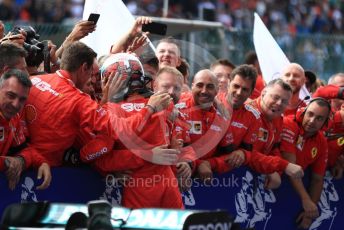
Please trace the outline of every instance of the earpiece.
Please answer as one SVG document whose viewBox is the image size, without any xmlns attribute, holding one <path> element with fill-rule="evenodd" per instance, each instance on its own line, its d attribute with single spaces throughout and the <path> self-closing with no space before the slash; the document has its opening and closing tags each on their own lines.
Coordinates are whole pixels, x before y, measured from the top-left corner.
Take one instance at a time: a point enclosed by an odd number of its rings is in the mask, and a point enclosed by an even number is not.
<svg viewBox="0 0 344 230">
<path fill-rule="evenodd" d="M 295 121 L 299 124 L 301 124 L 305 113 L 307 107 L 301 107 L 303 108 L 299 108 L 296 112 L 294 116 L 294 121 Z"/>
<path fill-rule="evenodd" d="M 318 97 L 311 99 L 306 107 L 302 108 L 299 108 L 299 109 L 296 113 L 294 117 L 294 119 L 297 123 L 301 124 L 303 119 L 304 115 L 311 104 L 315 102 L 319 102 L 322 103 L 322 106 L 326 106 L 327 107 L 329 111 L 329 115 L 324 123 L 322 127 L 322 130 L 326 130 L 327 129 L 329 118 L 330 120 L 333 116 L 333 115 L 330 102 L 325 99 L 321 97 Z"/>
</svg>

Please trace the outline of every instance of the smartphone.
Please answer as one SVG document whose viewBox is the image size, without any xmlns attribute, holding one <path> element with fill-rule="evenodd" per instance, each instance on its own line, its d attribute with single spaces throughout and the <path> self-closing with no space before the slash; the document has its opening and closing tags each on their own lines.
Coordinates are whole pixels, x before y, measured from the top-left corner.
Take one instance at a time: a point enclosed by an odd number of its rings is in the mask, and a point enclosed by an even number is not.
<svg viewBox="0 0 344 230">
<path fill-rule="evenodd" d="M 97 22 L 100 16 L 100 14 L 92 13 L 91 13 L 88 19 L 88 21 L 93 21 L 95 25 L 96 23 L 97 25 Z"/>
<path fill-rule="evenodd" d="M 162 23 L 154 22 L 147 24 L 143 24 L 142 27 L 142 31 L 145 32 L 149 32 L 153 34 L 162 35 L 166 35 L 167 27 L 167 25 Z"/>
</svg>

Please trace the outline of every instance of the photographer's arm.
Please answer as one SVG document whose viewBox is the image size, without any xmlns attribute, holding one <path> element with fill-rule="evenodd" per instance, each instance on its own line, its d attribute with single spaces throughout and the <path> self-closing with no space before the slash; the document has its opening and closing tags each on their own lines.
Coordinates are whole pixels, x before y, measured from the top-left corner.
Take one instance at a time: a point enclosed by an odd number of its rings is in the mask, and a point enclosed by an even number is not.
<svg viewBox="0 0 344 230">
<path fill-rule="evenodd" d="M 23 46 L 25 41 L 26 37 L 25 38 L 26 35 L 22 33 L 18 34 L 14 34 L 11 32 L 8 33 L 8 34 L 3 37 L 0 41 L 0 44 L 7 43 L 14 43 L 20 46 Z"/>
</svg>

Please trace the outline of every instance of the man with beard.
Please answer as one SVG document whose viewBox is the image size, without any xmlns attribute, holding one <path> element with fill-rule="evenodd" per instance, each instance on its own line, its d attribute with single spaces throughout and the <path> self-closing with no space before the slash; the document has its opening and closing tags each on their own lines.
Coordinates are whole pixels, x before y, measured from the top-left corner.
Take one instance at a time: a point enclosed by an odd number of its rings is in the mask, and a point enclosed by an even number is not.
<svg viewBox="0 0 344 230">
<path fill-rule="evenodd" d="M 43 183 L 36 189 L 44 189 L 48 187 L 51 181 L 51 175 L 50 168 L 45 159 L 31 146 L 29 146 L 26 139 L 27 135 L 27 129 L 24 122 L 21 120 L 22 116 L 21 112 L 28 97 L 32 84 L 27 73 L 17 69 L 11 69 L 3 74 L 0 78 L 0 171 L 4 171 L 9 181 L 9 187 L 12 191 L 19 181 L 22 171 L 32 166 L 38 169 L 38 179 L 43 178 Z"/>
<path fill-rule="evenodd" d="M 256 107 L 249 104 L 244 104 L 245 102 L 251 94 L 255 86 L 256 72 L 252 66 L 246 65 L 241 65 L 234 69 L 230 76 L 231 80 L 229 84 L 228 93 L 225 98 L 219 98 L 230 110 L 231 104 L 233 107 L 233 112 L 231 122 L 231 128 L 233 135 L 232 151 L 240 148 L 250 152 L 245 156 L 251 159 L 237 158 L 235 162 L 231 163 L 236 167 L 240 167 L 245 161 L 249 167 L 260 173 L 269 174 L 275 172 L 286 170 L 286 173 L 294 177 L 301 177 L 303 174 L 296 165 L 290 165 L 278 157 L 272 156 L 267 156 L 259 152 L 262 148 L 261 146 L 258 151 L 253 148 L 255 142 L 256 144 L 259 131 L 262 126 L 261 113 Z M 218 169 L 225 169 L 229 161 L 225 159 L 229 156 L 224 155 L 211 160 L 217 162 Z M 204 171 L 211 171 L 210 165 L 205 163 L 202 165 Z M 205 169 L 206 165 L 209 168 Z"/>
<path fill-rule="evenodd" d="M 191 93 L 187 94 L 184 94 L 177 106 L 186 119 L 191 125 L 190 131 L 191 145 L 195 151 L 199 160 L 196 161 L 198 175 L 202 180 L 206 182 L 212 178 L 212 170 L 220 172 L 228 171 L 235 167 L 239 163 L 247 160 L 245 151 L 240 149 L 233 151 L 233 138 L 228 119 L 219 112 L 214 103 L 214 99 L 218 92 L 218 82 L 216 77 L 212 71 L 205 69 L 196 73 L 192 85 Z M 227 163 L 225 164 L 218 164 L 216 154 L 227 154 L 223 160 Z"/>
<path fill-rule="evenodd" d="M 234 137 L 234 150 L 240 147 L 250 151 L 254 148 L 252 144 L 256 141 L 257 137 L 258 130 L 261 125 L 260 117 L 260 113 L 256 109 L 249 106 L 244 105 L 245 101 L 249 98 L 255 87 L 257 73 L 254 67 L 245 64 L 237 67 L 233 70 L 230 76 L 230 80 L 227 94 L 223 97 L 219 97 L 220 101 L 229 109 L 233 106 L 233 112 L 231 121 L 231 125 Z"/>
<path fill-rule="evenodd" d="M 291 86 L 293 94 L 289 104 L 286 109 L 284 113 L 285 116 L 291 115 L 295 115 L 295 114 L 299 107 L 303 107 L 306 106 L 305 102 L 299 98 L 301 88 L 305 83 L 306 79 L 304 70 L 301 65 L 300 65 L 296 63 L 291 63 L 282 71 L 282 75 L 281 78 Z"/>
<path fill-rule="evenodd" d="M 171 139 L 170 148 L 179 150 L 181 153 L 178 161 L 173 169 L 179 181 L 179 186 L 181 190 L 187 189 L 187 184 L 188 180 L 191 176 L 192 171 L 194 167 L 193 163 L 196 154 L 191 146 L 189 146 L 190 142 L 190 136 L 188 132 L 190 125 L 186 123 L 185 119 L 182 115 L 177 108 L 171 108 L 172 112 L 167 120 L 168 126 L 171 131 L 170 136 Z M 169 94 L 173 100 L 173 104 L 176 105 L 180 98 L 182 90 L 184 79 L 183 75 L 176 68 L 165 66 L 158 71 L 156 80 L 154 83 L 154 92 L 164 92 Z"/>
<path fill-rule="evenodd" d="M 344 120 L 343 122 L 344 114 L 344 107 L 343 103 L 344 95 L 343 97 L 344 77 L 344 73 L 337 73 L 329 78 L 328 83 L 329 85 L 322 87 L 318 88 L 314 94 L 314 96 L 318 97 L 322 97 L 328 99 L 331 103 L 331 107 L 334 113 L 334 117 L 330 120 L 328 128 L 326 131 L 326 135 L 329 150 L 328 153 L 328 166 L 331 170 L 332 174 L 334 178 L 339 179 L 342 177 L 344 168 L 344 158 L 343 154 L 344 146 L 344 139 L 343 135 L 344 131 Z"/>
<path fill-rule="evenodd" d="M 124 183 L 123 198 L 123 206 L 131 208 L 146 208 L 150 207 L 163 208 L 182 208 L 183 206 L 181 197 L 173 170 L 172 164 L 176 164 L 177 171 L 177 175 L 185 180 L 191 175 L 191 167 L 184 157 L 188 154 L 194 155 L 191 147 L 184 147 L 187 138 L 183 138 L 187 130 L 179 123 L 178 114 L 174 116 L 173 104 L 170 104 L 169 108 L 152 116 L 149 122 L 143 126 L 141 130 L 137 130 L 137 137 L 133 139 L 127 140 L 122 139 L 113 147 L 113 153 L 101 156 L 95 162 L 96 168 L 103 174 L 109 173 L 130 171 L 127 178 L 128 180 Z M 109 57 L 102 68 L 102 77 L 106 77 L 113 72 L 120 71 L 124 65 L 129 65 L 132 67 L 123 69 L 137 69 L 133 66 L 138 66 L 142 76 L 136 76 L 138 71 L 134 74 L 128 73 L 129 80 L 123 86 L 126 92 L 121 98 L 117 97 L 116 103 L 108 103 L 108 111 L 114 111 L 118 116 L 129 117 L 140 111 L 148 100 L 147 89 L 144 85 L 142 66 L 138 59 L 133 55 L 121 53 L 113 55 L 113 57 Z M 162 68 L 158 71 L 154 85 L 155 91 L 168 94 L 176 103 L 179 99 L 183 80 L 182 74 L 174 68 L 166 66 Z M 189 127 L 184 121 L 186 127 Z"/>
<path fill-rule="evenodd" d="M 291 183 L 301 199 L 303 210 L 297 219 L 300 227 L 306 229 L 310 226 L 313 220 L 319 216 L 319 212 L 317 206 L 323 187 L 323 179 L 325 172 L 327 159 L 328 155 L 327 142 L 321 130 L 328 121 L 328 118 L 331 112 L 330 104 L 322 98 L 313 98 L 308 105 L 308 106 L 298 111 L 296 115 L 285 118 L 283 124 L 281 147 L 281 152 L 283 157 L 290 162 L 300 165 L 304 170 L 309 167 L 311 168 L 311 177 L 310 186 L 308 192 L 300 178 L 290 178 Z"/>
</svg>

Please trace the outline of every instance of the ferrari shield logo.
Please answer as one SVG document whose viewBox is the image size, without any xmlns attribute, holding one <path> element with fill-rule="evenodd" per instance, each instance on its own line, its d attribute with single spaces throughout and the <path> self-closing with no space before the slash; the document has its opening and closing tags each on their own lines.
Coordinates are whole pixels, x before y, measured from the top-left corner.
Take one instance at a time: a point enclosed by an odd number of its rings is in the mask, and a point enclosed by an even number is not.
<svg viewBox="0 0 344 230">
<path fill-rule="evenodd" d="M 339 137 L 341 138 L 338 138 L 337 142 L 338 146 L 342 146 L 344 143 L 344 137 Z"/>
<path fill-rule="evenodd" d="M 312 158 L 315 158 L 317 154 L 317 148 L 315 147 L 313 147 L 311 151 Z"/>
</svg>

